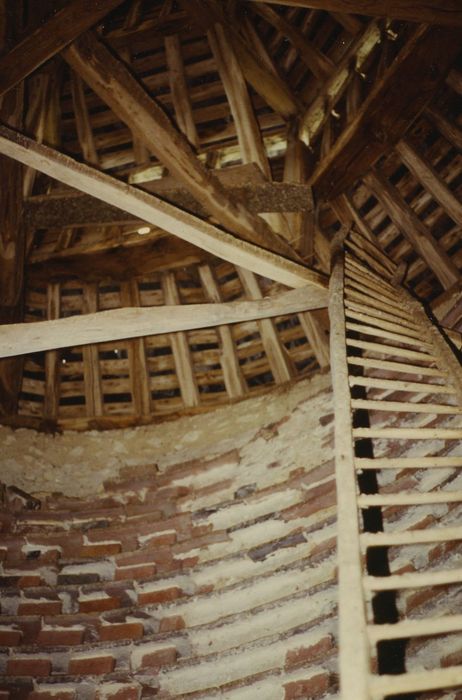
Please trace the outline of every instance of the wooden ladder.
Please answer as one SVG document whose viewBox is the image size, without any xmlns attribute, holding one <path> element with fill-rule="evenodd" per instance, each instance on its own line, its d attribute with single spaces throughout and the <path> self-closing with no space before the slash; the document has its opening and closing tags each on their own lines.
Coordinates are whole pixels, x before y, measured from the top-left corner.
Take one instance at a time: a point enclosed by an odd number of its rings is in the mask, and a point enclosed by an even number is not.
<svg viewBox="0 0 462 700">
<path fill-rule="evenodd" d="M 449 543 L 462 539 L 462 522 L 415 528 L 396 523 L 398 509 L 449 503 L 453 510 L 462 500 L 462 490 L 451 490 L 449 477 L 441 486 L 437 476 L 448 468 L 454 480 L 462 467 L 462 450 L 457 447 L 462 437 L 462 376 L 460 364 L 438 328 L 433 324 L 421 305 L 403 287 L 394 283 L 397 273 L 395 264 L 370 241 L 351 231 L 346 240 L 334 246 L 329 309 L 331 320 L 331 361 L 335 408 L 335 449 L 338 504 L 339 627 L 341 696 L 343 700 L 377 700 L 405 693 L 415 693 L 462 686 L 462 666 L 407 671 L 404 659 L 400 669 L 387 670 L 387 645 L 401 643 L 403 651 L 405 641 L 462 631 L 462 615 L 455 614 L 416 618 L 397 610 L 398 597 L 409 590 L 462 584 L 462 569 L 446 559 L 443 567 L 428 569 L 427 564 L 407 572 L 394 571 L 389 553 L 422 544 Z M 387 593 L 393 597 L 394 611 L 389 621 L 377 612 L 377 601 Z M 433 486 L 425 488 L 427 470 L 439 470 Z M 404 474 L 411 486 L 399 488 Z M 395 517 L 387 517 L 392 508 Z"/>
</svg>

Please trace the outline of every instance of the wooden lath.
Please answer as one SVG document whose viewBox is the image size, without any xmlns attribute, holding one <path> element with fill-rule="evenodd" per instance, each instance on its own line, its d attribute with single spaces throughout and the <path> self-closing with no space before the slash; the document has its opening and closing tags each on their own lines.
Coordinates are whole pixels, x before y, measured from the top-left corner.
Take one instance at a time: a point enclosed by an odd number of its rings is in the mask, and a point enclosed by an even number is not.
<svg viewBox="0 0 462 700">
<path fill-rule="evenodd" d="M 459 474 L 462 458 L 441 456 L 439 441 L 447 440 L 449 455 L 462 436 L 462 372 L 459 364 L 440 332 L 432 323 L 419 303 L 403 288 L 393 284 L 393 263 L 385 264 L 383 253 L 368 245 L 370 256 L 367 265 L 356 257 L 356 245 L 351 247 L 347 238 L 345 252 L 341 241 L 336 245 L 331 283 L 331 359 L 335 404 L 335 442 L 338 507 L 339 613 L 340 629 L 340 667 L 342 698 L 354 700 L 381 700 L 392 693 L 406 693 L 447 688 L 460 685 L 460 668 L 406 673 L 403 646 L 394 650 L 402 667 L 399 675 L 386 675 L 390 662 L 377 645 L 383 641 L 445 634 L 460 628 L 455 616 L 408 620 L 400 605 L 400 613 L 389 603 L 387 624 L 382 610 L 380 621 L 374 618 L 374 596 L 385 590 L 395 591 L 398 599 L 402 590 L 459 583 L 460 575 L 449 558 L 444 569 L 432 574 L 425 567 L 412 573 L 393 573 L 393 556 L 385 551 L 428 543 L 450 543 L 460 536 L 459 528 L 406 529 L 395 532 L 387 523 L 387 507 L 414 506 L 444 502 L 442 492 L 399 491 L 399 470 L 453 466 Z M 380 478 L 368 480 L 361 476 L 363 469 L 378 475 L 383 468 L 396 470 L 397 487 L 389 495 L 386 480 L 382 491 Z M 390 447 L 400 440 L 402 457 L 389 459 Z M 367 555 L 378 547 L 386 547 L 381 563 Z M 462 493 L 452 491 L 447 496 L 454 502 L 462 502 Z M 367 513 L 374 508 L 380 512 L 380 527 L 376 511 L 374 526 Z M 405 451 L 411 447 L 422 457 L 408 458 Z"/>
</svg>

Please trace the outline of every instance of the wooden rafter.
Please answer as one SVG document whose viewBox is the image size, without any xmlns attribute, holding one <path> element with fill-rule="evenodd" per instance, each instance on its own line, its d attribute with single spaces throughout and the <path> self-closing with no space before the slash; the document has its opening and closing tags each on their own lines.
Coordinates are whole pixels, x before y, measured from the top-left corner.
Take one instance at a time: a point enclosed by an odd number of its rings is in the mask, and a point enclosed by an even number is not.
<svg viewBox="0 0 462 700">
<path fill-rule="evenodd" d="M 0 127 L 0 152 L 13 158 L 71 186 L 94 196 L 108 203 L 128 211 L 136 217 L 142 219 L 200 247 L 217 256 L 291 286 L 313 285 L 317 287 L 325 288 L 326 284 L 324 275 L 245 241 L 240 240 L 210 224 L 179 209 L 155 197 L 123 183 L 86 165 L 77 162 L 66 156 L 39 144 L 5 127 Z"/>
<path fill-rule="evenodd" d="M 174 126 L 158 103 L 152 99 L 121 61 L 115 57 L 95 35 L 87 33 L 63 52 L 64 57 L 92 88 L 131 129 L 134 134 L 152 151 L 169 170 L 216 219 L 219 223 L 239 237 L 269 248 L 288 257 L 294 257 L 294 253 L 288 244 L 277 236 L 262 219 L 249 213 L 239 200 L 233 200 L 215 177 L 200 162 L 186 138 Z"/>
<path fill-rule="evenodd" d="M 0 59 L 0 94 L 4 94 L 70 43 L 77 37 L 98 22 L 113 9 L 121 4 L 122 0 L 101 0 L 97 2 L 93 0 L 72 0 L 71 2 L 51 16 L 47 22 L 39 26 L 5 55 Z"/>
<path fill-rule="evenodd" d="M 145 308 L 132 308 L 104 311 L 97 313 L 91 312 L 81 315 L 50 321 L 32 323 L 12 324 L 0 327 L 0 358 L 59 348 L 68 347 L 70 342 L 74 345 L 87 345 L 102 342 L 160 334 L 182 332 L 194 329 L 267 318 L 319 308 L 324 308 L 327 304 L 327 290 L 320 289 L 313 291 L 305 288 L 282 293 L 278 296 L 251 301 L 203 304 L 173 305 Z M 96 308 L 95 288 L 87 285 L 86 298 L 86 309 Z"/>
<path fill-rule="evenodd" d="M 362 175 L 391 147 L 399 140 L 432 98 L 437 87 L 441 83 L 460 50 L 462 35 L 462 30 L 430 27 L 423 25 L 417 29 L 386 71 L 377 81 L 370 94 L 354 118 L 319 164 L 309 181 L 319 198 L 331 199 L 343 192 Z"/>
<path fill-rule="evenodd" d="M 293 7 L 301 7 L 342 13 L 361 14 L 369 16 L 387 17 L 406 21 L 451 26 L 462 26 L 462 9 L 459 0 L 414 0 L 287 0 L 249 0 L 255 2 L 263 2 L 271 4 L 286 5 Z"/>
</svg>

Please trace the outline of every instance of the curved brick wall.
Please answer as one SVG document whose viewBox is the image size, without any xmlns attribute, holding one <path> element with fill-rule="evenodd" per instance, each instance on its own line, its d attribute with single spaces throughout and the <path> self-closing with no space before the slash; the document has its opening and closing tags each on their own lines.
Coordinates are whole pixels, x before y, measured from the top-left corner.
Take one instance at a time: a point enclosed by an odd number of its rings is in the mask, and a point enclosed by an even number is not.
<svg viewBox="0 0 462 700">
<path fill-rule="evenodd" d="M 41 509 L 7 489 L 3 514 L 3 535 L 0 552 L 3 563 L 0 632 L 0 669 L 3 674 L 0 697 L 60 700 L 174 698 L 278 699 L 331 697 L 336 695 L 335 495 L 332 454 L 332 411 L 330 391 L 326 381 L 315 397 L 302 399 L 292 412 L 236 436 L 233 448 L 229 436 L 192 460 L 155 467 L 155 453 L 150 464 L 127 467 L 92 497 L 80 498 L 58 495 L 41 496 Z M 214 426 L 212 417 L 209 429 L 212 443 Z M 251 402 L 240 411 L 252 411 Z"/>
</svg>

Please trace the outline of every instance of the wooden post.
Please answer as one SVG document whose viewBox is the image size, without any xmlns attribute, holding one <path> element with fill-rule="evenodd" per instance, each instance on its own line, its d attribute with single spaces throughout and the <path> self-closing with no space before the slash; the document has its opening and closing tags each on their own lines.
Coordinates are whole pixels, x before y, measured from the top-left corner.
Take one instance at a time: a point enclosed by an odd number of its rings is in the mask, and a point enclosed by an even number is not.
<svg viewBox="0 0 462 700">
<path fill-rule="evenodd" d="M 103 415 L 103 401 L 99 363 L 99 356 L 98 345 L 84 345 L 83 350 L 84 378 L 86 408 L 88 416 L 99 416 Z M 84 285 L 83 292 L 83 314 L 95 313 L 98 309 L 98 287 L 96 283 L 93 283 Z"/>
<path fill-rule="evenodd" d="M 44 418 L 56 420 L 58 416 L 59 402 L 59 361 L 60 353 L 56 350 L 50 350 L 45 352 L 45 381 L 44 404 Z M 60 283 L 52 283 L 47 286 L 47 320 L 53 320 L 60 317 Z"/>
<path fill-rule="evenodd" d="M 132 392 L 132 399 L 134 407 L 134 412 L 136 416 L 146 416 L 150 414 L 151 408 L 150 378 L 147 363 L 145 341 L 143 338 L 137 338 L 128 342 L 128 356 L 130 377 Z M 136 280 L 132 280 L 121 284 L 121 298 L 123 306 L 139 308 L 141 304 L 138 284 Z"/>
</svg>

